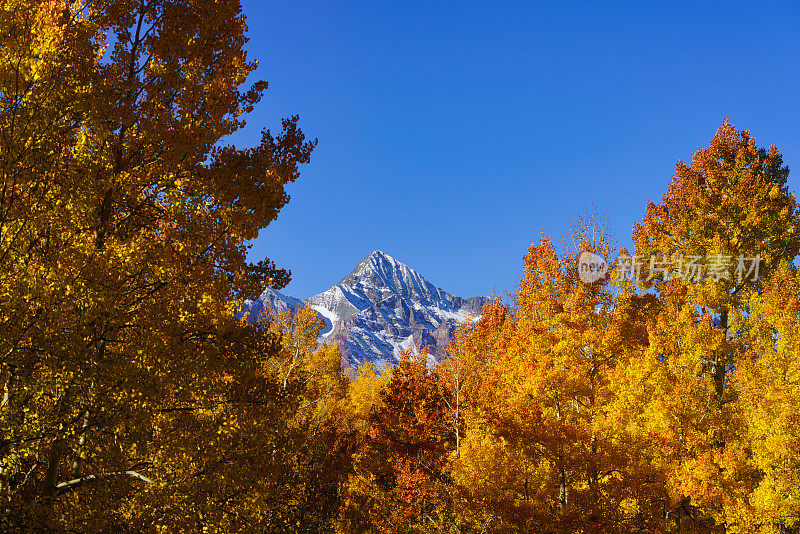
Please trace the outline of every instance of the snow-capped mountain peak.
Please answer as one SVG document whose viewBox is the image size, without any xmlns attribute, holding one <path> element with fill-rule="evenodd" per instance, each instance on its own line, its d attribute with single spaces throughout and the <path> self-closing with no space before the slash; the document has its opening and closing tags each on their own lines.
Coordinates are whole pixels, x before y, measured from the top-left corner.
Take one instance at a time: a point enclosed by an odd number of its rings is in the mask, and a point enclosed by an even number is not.
<svg viewBox="0 0 800 534">
<path fill-rule="evenodd" d="M 382 251 L 375 250 L 359 262 L 351 273 L 339 283 L 345 283 L 349 280 L 372 276 L 387 276 L 392 279 L 398 272 L 403 274 L 410 273 L 417 274 L 411 268 Z"/>
<path fill-rule="evenodd" d="M 324 342 L 337 342 L 343 355 L 342 365 L 345 369 L 352 371 L 365 361 L 371 361 L 380 368 L 393 364 L 402 349 L 419 349 L 425 346 L 436 359 L 442 357 L 454 330 L 465 321 L 476 320 L 488 299 L 484 297 L 465 299 L 454 296 L 435 286 L 413 269 L 384 252 L 376 250 L 360 261 L 352 272 L 331 288 L 308 299 L 296 299 L 272 290 L 265 291 L 261 298 L 250 304 L 250 308 L 297 309 L 309 304 L 324 320 L 326 325 L 320 336 Z"/>
<path fill-rule="evenodd" d="M 454 305 L 453 296 L 435 286 L 413 269 L 389 255 L 381 251 L 374 251 L 362 260 L 351 273 L 340 282 L 338 286 L 347 286 L 360 296 L 365 296 L 371 303 L 394 294 L 425 306 L 433 306 L 445 309 L 452 309 Z"/>
</svg>

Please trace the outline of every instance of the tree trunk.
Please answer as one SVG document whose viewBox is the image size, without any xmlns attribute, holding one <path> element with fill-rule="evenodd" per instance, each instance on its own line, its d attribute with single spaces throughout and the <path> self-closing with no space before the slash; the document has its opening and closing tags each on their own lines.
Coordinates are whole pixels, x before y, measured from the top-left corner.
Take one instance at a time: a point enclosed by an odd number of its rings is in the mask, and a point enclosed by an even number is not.
<svg viewBox="0 0 800 534">
<path fill-rule="evenodd" d="M 713 371 L 713 375 L 715 387 L 715 392 L 717 400 L 720 401 L 724 393 L 727 363 L 727 355 L 723 354 L 717 354 Z M 727 309 L 724 309 L 720 316 L 720 327 L 726 340 L 728 339 L 728 331 L 729 313 Z"/>
<path fill-rule="evenodd" d="M 459 414 L 460 390 L 460 382 L 457 376 L 456 381 L 456 387 L 455 410 L 455 427 L 456 449 L 456 458 L 460 458 L 460 423 L 459 419 L 460 413 Z"/>
<path fill-rule="evenodd" d="M 79 477 L 82 460 L 82 457 L 85 446 L 89 423 L 90 413 L 88 409 L 84 414 L 81 430 L 81 434 L 78 441 L 78 446 L 72 468 L 72 477 L 75 478 Z"/>
</svg>

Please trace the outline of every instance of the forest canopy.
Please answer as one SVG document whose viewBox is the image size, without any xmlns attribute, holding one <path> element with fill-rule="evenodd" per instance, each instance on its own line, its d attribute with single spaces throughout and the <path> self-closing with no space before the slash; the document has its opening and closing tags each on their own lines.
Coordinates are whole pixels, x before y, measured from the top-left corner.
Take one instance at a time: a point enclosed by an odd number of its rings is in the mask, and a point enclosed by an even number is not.
<svg viewBox="0 0 800 534">
<path fill-rule="evenodd" d="M 317 142 L 305 138 L 296 115 L 283 120 L 279 131 L 264 130 L 256 147 L 238 148 L 227 141 L 263 97 L 266 82 L 247 80 L 257 63 L 246 56 L 246 23 L 238 1 L 150 0 L 46 1 L 9 0 L 0 9 L 0 379 L 0 530 L 7 532 L 122 532 L 561 533 L 639 532 L 800 533 L 800 276 L 794 262 L 800 248 L 800 213 L 781 154 L 726 121 L 690 162 L 678 161 L 661 202 L 648 204 L 632 230 L 633 250 L 618 250 L 604 220 L 587 211 L 571 225 L 571 246 L 560 252 L 547 236 L 529 246 L 515 295 L 495 300 L 456 333 L 443 360 L 431 366 L 424 351 L 405 351 L 396 367 L 381 372 L 366 363 L 352 379 L 342 372 L 338 347 L 318 341 L 324 323 L 311 308 L 242 317 L 244 300 L 289 283 L 289 271 L 270 262 L 248 263 L 248 246 L 290 200 L 285 187 L 299 177 Z"/>
</svg>

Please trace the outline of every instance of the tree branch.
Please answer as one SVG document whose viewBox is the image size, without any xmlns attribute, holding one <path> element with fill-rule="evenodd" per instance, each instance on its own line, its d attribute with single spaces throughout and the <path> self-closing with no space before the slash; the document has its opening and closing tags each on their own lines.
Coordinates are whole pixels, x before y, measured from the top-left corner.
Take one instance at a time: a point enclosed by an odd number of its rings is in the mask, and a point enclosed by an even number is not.
<svg viewBox="0 0 800 534">
<path fill-rule="evenodd" d="M 89 475 L 73 479 L 56 485 L 56 491 L 60 493 L 75 489 L 88 483 L 102 481 L 114 477 L 123 476 L 127 476 L 138 479 L 148 484 L 154 484 L 153 480 L 133 470 L 128 470 L 126 471 L 114 472 L 103 475 Z"/>
</svg>

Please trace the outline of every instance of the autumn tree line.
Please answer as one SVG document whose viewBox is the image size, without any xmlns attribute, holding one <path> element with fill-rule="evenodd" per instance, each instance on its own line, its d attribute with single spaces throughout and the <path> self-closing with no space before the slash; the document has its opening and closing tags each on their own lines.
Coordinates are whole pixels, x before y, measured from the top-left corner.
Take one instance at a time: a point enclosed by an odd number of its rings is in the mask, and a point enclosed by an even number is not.
<svg viewBox="0 0 800 534">
<path fill-rule="evenodd" d="M 381 373 L 365 364 L 354 379 L 342 374 L 337 346 L 318 344 L 319 318 L 310 310 L 243 319 L 242 304 L 264 288 L 288 284 L 289 272 L 268 261 L 248 263 L 247 246 L 290 199 L 285 190 L 315 148 L 291 116 L 276 133 L 264 129 L 259 145 L 243 149 L 226 142 L 261 98 L 267 83 L 246 81 L 257 64 L 245 54 L 246 23 L 235 0 L 5 0 L 0 11 L 0 513 L 1 532 L 615 533 L 653 532 L 800 533 L 800 276 L 793 262 L 798 253 L 800 213 L 780 154 L 725 121 L 708 146 L 677 167 L 660 204 L 650 204 L 632 232 L 636 258 L 759 258 L 759 273 L 685 277 L 667 269 L 645 277 L 623 276 L 613 239 L 591 215 L 579 218 L 563 251 L 546 238 L 529 248 L 515 296 L 488 305 L 477 322 L 462 327 L 439 364 L 429 369 L 424 354 L 404 354 L 397 366 Z M 610 259 L 609 275 L 587 284 L 580 275 L 582 253 Z"/>
</svg>

